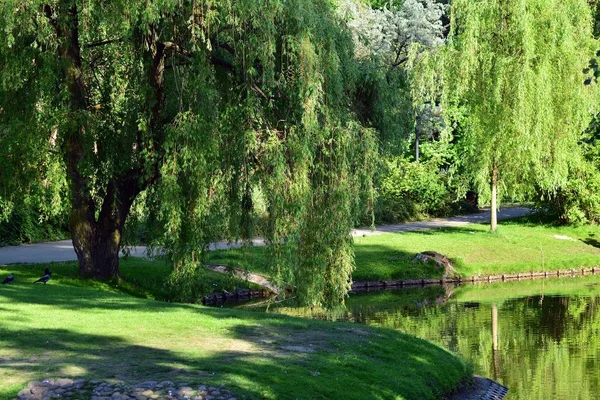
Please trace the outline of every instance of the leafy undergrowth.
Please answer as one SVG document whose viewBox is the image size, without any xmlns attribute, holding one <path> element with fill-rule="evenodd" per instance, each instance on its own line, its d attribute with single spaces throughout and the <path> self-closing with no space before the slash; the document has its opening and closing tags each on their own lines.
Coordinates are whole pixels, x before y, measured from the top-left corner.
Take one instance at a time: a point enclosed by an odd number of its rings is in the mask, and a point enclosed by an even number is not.
<svg viewBox="0 0 600 400">
<path fill-rule="evenodd" d="M 573 227 L 543 224 L 531 217 L 502 222 L 496 233 L 490 233 L 488 225 L 471 224 L 465 227 L 437 229 L 419 232 L 394 233 L 355 238 L 355 253 L 356 269 L 353 274 L 354 281 L 367 281 L 440 277 L 443 273 L 430 265 L 412 262 L 415 255 L 423 251 L 436 251 L 449 257 L 453 262 L 456 272 L 463 276 L 483 275 L 590 267 L 600 265 L 600 228 L 596 226 Z M 226 264 L 268 274 L 268 256 L 266 248 L 250 247 L 241 249 L 210 252 L 207 262 Z"/>
<path fill-rule="evenodd" d="M 100 283 L 74 278 L 74 263 L 52 263 L 53 278 L 47 285 L 31 284 L 46 265 L 22 265 L 0 266 L 0 277 L 12 272 L 16 275 L 14 284 L 0 286 L 0 399 L 11 399 L 28 381 L 49 377 L 85 378 L 134 382 L 165 379 L 196 384 L 223 385 L 233 390 L 239 398 L 296 399 L 332 398 L 383 399 L 438 399 L 471 373 L 470 368 L 455 356 L 428 342 L 390 330 L 227 309 L 208 308 L 198 305 L 169 303 L 135 297 L 125 293 L 118 284 Z M 161 269 L 148 261 L 146 274 L 137 279 L 155 279 Z"/>
</svg>

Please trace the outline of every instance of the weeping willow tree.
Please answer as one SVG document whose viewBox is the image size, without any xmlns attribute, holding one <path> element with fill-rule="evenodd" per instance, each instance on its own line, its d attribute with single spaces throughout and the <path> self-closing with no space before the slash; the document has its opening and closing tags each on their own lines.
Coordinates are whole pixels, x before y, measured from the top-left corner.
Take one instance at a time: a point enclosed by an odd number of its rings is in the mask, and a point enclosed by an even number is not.
<svg viewBox="0 0 600 400">
<path fill-rule="evenodd" d="M 299 298 L 306 303 L 331 305 L 342 301 L 350 285 L 353 257 L 349 232 L 371 189 L 372 162 L 377 148 L 373 132 L 360 126 L 349 111 L 356 75 L 351 38 L 332 11 L 327 0 L 189 0 L 145 0 L 100 2 L 68 0 L 5 0 L 0 7 L 0 23 L 4 31 L 0 45 L 0 148 L 10 148 L 0 154 L 3 168 L 42 170 L 48 165 L 60 165 L 69 185 L 70 225 L 81 276 L 105 279 L 119 275 L 118 256 L 124 224 L 134 202 L 143 193 L 153 222 L 162 230 L 155 244 L 163 247 L 173 262 L 175 270 L 183 273 L 196 267 L 202 251 L 212 239 L 250 237 L 254 190 L 261 190 L 267 202 L 269 221 L 267 235 L 272 253 L 273 266 L 279 277 L 297 285 Z M 2 202 L 19 195 L 7 178 L 2 180 Z M 15 148 L 19 154 L 19 166 L 15 165 Z"/>
<path fill-rule="evenodd" d="M 491 231 L 496 229 L 497 196 L 525 189 L 532 183 L 551 191 L 561 186 L 567 178 L 569 159 L 578 157 L 577 141 L 589 121 L 597 103 L 597 91 L 584 86 L 580 75 L 597 45 L 592 36 L 593 31 L 591 11 L 587 2 L 583 0 L 556 1 L 552 0 L 457 0 L 452 2 L 450 37 L 440 65 L 443 70 L 444 106 L 446 115 L 453 125 L 463 132 L 465 163 L 481 193 L 491 199 Z"/>
</svg>

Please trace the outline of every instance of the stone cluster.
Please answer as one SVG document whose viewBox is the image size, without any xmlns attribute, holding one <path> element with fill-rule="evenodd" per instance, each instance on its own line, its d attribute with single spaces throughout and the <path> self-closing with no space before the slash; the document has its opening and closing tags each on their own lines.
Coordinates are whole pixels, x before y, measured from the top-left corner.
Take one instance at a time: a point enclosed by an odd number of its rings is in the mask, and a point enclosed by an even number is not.
<svg viewBox="0 0 600 400">
<path fill-rule="evenodd" d="M 145 400 L 158 399 L 181 400 L 237 400 L 228 389 L 203 385 L 192 387 L 185 383 L 176 383 L 169 381 L 148 381 L 137 384 L 125 384 L 121 382 L 112 383 L 95 380 L 47 379 L 46 380 L 29 382 L 26 388 L 20 391 L 16 400 L 36 400 L 69 399 L 112 400 Z"/>
</svg>

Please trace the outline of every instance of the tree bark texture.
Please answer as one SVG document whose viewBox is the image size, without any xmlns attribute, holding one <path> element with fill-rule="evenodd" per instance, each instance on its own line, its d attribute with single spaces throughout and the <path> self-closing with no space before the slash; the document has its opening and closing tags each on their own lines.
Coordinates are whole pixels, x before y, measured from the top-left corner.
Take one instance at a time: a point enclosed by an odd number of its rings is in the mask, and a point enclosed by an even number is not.
<svg viewBox="0 0 600 400">
<path fill-rule="evenodd" d="M 497 228 L 497 194 L 498 174 L 498 170 L 495 165 L 492 169 L 491 178 L 490 183 L 491 181 L 491 199 L 490 222 L 490 229 L 493 233 Z"/>
<path fill-rule="evenodd" d="M 79 122 L 83 113 L 89 112 L 87 90 L 82 65 L 81 49 L 79 39 L 79 22 L 77 4 L 69 0 L 61 0 L 54 8 L 48 4 L 43 7 L 44 12 L 55 31 L 60 43 L 57 52 L 63 66 L 60 84 L 67 88 L 69 93 L 69 123 L 61 128 L 64 136 L 64 157 L 71 194 L 71 209 L 69 221 L 71 229 L 73 245 L 79 261 L 79 275 L 99 279 L 109 279 L 119 275 L 119 252 L 124 224 L 134 200 L 139 193 L 157 177 L 146 178 L 143 169 L 135 165 L 129 170 L 113 175 L 101 191 L 102 195 L 101 204 L 97 204 L 89 185 L 89 177 L 81 173 L 80 164 L 86 154 L 84 146 L 86 131 L 85 126 Z M 164 102 L 163 95 L 164 45 L 157 42 L 154 30 L 149 40 L 155 43 L 150 52 L 149 82 L 153 90 L 148 102 L 152 112 L 150 130 L 154 135 L 159 129 L 158 119 Z M 156 164 L 154 170 L 158 171 Z"/>
<path fill-rule="evenodd" d="M 132 204 L 140 189 L 134 178 L 120 178 L 118 182 L 109 184 L 99 215 L 97 219 L 89 212 L 88 207 L 73 207 L 70 217 L 73 245 L 79 261 L 79 276 L 100 279 L 109 279 L 119 275 L 119 253 L 123 229 Z"/>
</svg>

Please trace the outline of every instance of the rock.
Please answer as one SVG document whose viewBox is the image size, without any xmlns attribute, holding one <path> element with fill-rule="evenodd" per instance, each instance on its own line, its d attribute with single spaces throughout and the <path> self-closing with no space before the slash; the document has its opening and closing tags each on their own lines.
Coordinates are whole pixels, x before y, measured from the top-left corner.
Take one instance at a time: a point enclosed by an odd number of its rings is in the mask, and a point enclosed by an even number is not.
<svg viewBox="0 0 600 400">
<path fill-rule="evenodd" d="M 194 394 L 194 390 L 191 387 L 185 386 L 184 387 L 180 387 L 179 391 L 178 391 L 180 396 L 188 396 L 188 397 Z"/>
<path fill-rule="evenodd" d="M 49 391 L 50 387 L 40 386 L 35 386 L 30 389 L 31 393 L 32 394 L 37 396 L 35 397 L 41 397 Z"/>
<path fill-rule="evenodd" d="M 430 264 L 435 266 L 437 270 L 442 269 L 444 270 L 443 278 L 453 278 L 457 275 L 449 259 L 445 256 L 439 253 L 432 251 L 426 251 L 424 252 L 418 253 L 412 261 L 414 263 L 420 262 L 426 264 Z"/>
<path fill-rule="evenodd" d="M 166 390 L 167 394 L 170 396 L 174 396 L 177 391 L 175 388 L 176 387 L 168 387 Z"/>
<path fill-rule="evenodd" d="M 27 387 L 20 391 L 16 400 L 45 400 L 62 399 L 73 400 L 85 398 L 95 400 L 148 400 L 152 399 L 175 400 L 236 400 L 226 388 L 201 385 L 196 389 L 183 382 L 177 384 L 170 381 L 163 381 L 159 383 L 155 381 L 148 381 L 138 384 L 126 385 L 122 382 L 110 383 L 97 380 L 93 381 L 65 379 L 37 381 L 29 382 Z"/>
<path fill-rule="evenodd" d="M 54 383 L 54 385 L 61 387 L 63 387 L 72 386 L 74 383 L 75 382 L 71 379 L 57 379 Z"/>
</svg>

